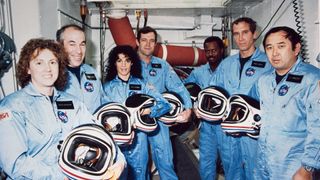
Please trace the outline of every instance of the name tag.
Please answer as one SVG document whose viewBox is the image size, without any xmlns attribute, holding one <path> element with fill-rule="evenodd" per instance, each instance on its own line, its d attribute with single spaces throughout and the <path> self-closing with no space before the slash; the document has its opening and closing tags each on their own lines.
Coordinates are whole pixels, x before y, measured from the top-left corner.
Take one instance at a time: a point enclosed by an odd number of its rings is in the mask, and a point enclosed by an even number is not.
<svg viewBox="0 0 320 180">
<path fill-rule="evenodd" d="M 141 90 L 141 85 L 139 84 L 129 84 L 129 89 L 132 90 Z"/>
<path fill-rule="evenodd" d="M 60 109 L 74 109 L 74 106 L 72 101 L 56 101 L 57 108 Z"/>
<path fill-rule="evenodd" d="M 286 80 L 286 81 L 291 82 L 297 83 L 301 83 L 302 79 L 303 79 L 303 75 L 299 75 L 289 74 Z"/>
<path fill-rule="evenodd" d="M 89 80 L 97 80 L 96 76 L 94 75 L 96 74 L 85 74 L 86 78 Z"/>
<path fill-rule="evenodd" d="M 252 61 L 251 67 L 252 66 L 262 68 L 264 68 L 266 63 L 267 62 L 257 61 Z"/>
<path fill-rule="evenodd" d="M 161 64 L 151 64 L 152 68 L 161 68 L 162 67 Z"/>
</svg>

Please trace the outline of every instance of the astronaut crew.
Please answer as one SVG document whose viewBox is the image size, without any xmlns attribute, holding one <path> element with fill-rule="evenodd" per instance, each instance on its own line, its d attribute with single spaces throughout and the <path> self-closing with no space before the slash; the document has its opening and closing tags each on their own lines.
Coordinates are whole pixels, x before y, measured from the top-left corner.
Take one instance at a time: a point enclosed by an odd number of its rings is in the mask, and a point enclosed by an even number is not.
<svg viewBox="0 0 320 180">
<path fill-rule="evenodd" d="M 58 146 L 65 138 L 72 129 L 82 124 L 94 123 L 94 118 L 85 105 L 75 97 L 59 90 L 64 88 L 67 77 L 65 70 L 65 57 L 63 48 L 52 40 L 36 39 L 30 39 L 24 46 L 21 51 L 17 70 L 18 79 L 22 89 L 7 96 L 0 101 L 0 144 L 0 166 L 6 174 L 8 179 L 62 179 L 66 178 L 58 165 L 58 158 L 60 153 Z M 125 165 L 125 158 L 119 150 L 118 152 L 114 166 L 117 170 L 111 172 L 114 177 L 118 177 Z"/>
</svg>

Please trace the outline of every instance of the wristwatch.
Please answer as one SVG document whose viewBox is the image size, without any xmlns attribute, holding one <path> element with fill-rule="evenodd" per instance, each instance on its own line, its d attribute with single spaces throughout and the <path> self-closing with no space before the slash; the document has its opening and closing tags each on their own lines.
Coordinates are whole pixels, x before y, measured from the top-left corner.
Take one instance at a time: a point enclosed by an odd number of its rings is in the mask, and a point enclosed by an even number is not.
<svg viewBox="0 0 320 180">
<path fill-rule="evenodd" d="M 316 169 L 312 167 L 307 165 L 303 165 L 303 167 L 306 171 L 310 172 L 314 172 L 315 170 Z"/>
</svg>

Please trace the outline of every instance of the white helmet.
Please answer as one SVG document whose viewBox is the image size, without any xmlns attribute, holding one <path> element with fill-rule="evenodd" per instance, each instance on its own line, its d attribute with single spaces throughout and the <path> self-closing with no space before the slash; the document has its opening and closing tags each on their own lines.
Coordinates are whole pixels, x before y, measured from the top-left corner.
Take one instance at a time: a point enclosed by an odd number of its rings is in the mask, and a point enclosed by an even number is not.
<svg viewBox="0 0 320 180">
<path fill-rule="evenodd" d="M 183 101 L 179 95 L 173 92 L 166 92 L 161 95 L 169 102 L 171 106 L 171 110 L 167 113 L 165 114 L 161 117 L 158 119 L 160 120 L 166 124 L 168 125 L 172 125 L 175 124 L 176 121 L 178 116 L 184 109 L 183 105 Z"/>
<path fill-rule="evenodd" d="M 132 141 L 134 137 L 134 132 L 132 129 L 132 122 L 130 118 L 130 113 L 128 109 L 120 103 L 116 103 L 112 102 L 113 103 L 108 103 L 101 106 L 94 114 L 95 117 L 102 126 L 106 128 L 111 134 L 115 142 L 119 145 L 131 144 Z"/>
<path fill-rule="evenodd" d="M 154 131 L 157 127 L 157 123 L 155 118 L 151 118 L 149 115 L 145 115 L 141 116 L 141 114 L 145 109 L 150 108 L 155 105 L 155 99 L 152 97 L 148 95 L 144 94 L 133 94 L 126 99 L 125 105 L 128 109 L 130 111 L 132 120 L 136 127 L 138 129 L 145 132 L 150 132 Z"/>
<path fill-rule="evenodd" d="M 260 112 L 260 106 L 258 101 L 248 96 L 244 95 L 236 94 L 238 95 L 234 95 L 229 98 L 229 103 L 228 112 L 226 113 L 226 117 L 221 124 L 223 131 L 227 133 L 228 134 L 238 136 L 247 135 L 253 138 L 257 138 L 259 134 L 261 124 L 260 119 L 261 121 Z"/>
<path fill-rule="evenodd" d="M 221 120 L 224 116 L 228 105 L 228 93 L 222 88 L 216 86 L 212 86 L 204 89 L 199 93 L 198 98 L 198 112 L 202 119 L 210 121 L 217 121 Z"/>
<path fill-rule="evenodd" d="M 70 132 L 64 141 L 60 149 L 61 151 L 59 157 L 58 163 L 63 172 L 67 176 L 71 179 L 101 179 L 110 166 L 114 163 L 116 156 L 117 151 L 116 146 L 109 132 L 102 127 L 95 124 L 88 124 L 77 127 Z"/>
</svg>

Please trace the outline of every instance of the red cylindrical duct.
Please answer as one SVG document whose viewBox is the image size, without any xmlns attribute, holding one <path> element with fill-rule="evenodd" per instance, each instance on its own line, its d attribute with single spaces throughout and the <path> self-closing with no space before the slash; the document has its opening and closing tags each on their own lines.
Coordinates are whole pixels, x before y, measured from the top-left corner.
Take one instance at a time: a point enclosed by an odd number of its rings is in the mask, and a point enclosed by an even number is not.
<svg viewBox="0 0 320 180">
<path fill-rule="evenodd" d="M 127 16 L 124 17 L 119 19 L 113 18 L 108 17 L 108 24 L 112 35 L 116 44 L 119 45 L 129 45 L 133 47 L 134 48 L 136 48 L 136 38 L 132 29 L 131 25 Z"/>
<path fill-rule="evenodd" d="M 194 47 L 177 46 L 169 45 L 157 44 L 155 50 L 154 55 L 158 57 L 166 60 L 173 66 L 196 66 L 207 63 L 204 50 Z M 112 35 L 116 44 L 119 45 L 129 45 L 136 49 L 136 38 L 133 32 L 131 25 L 127 16 L 119 19 L 112 18 L 108 18 L 108 24 Z"/>
<path fill-rule="evenodd" d="M 206 59 L 204 50 L 195 47 L 175 46 L 171 45 L 157 44 L 154 54 L 156 56 L 166 60 L 167 61 L 173 66 L 196 66 L 201 64 L 205 64 L 207 61 Z"/>
</svg>

